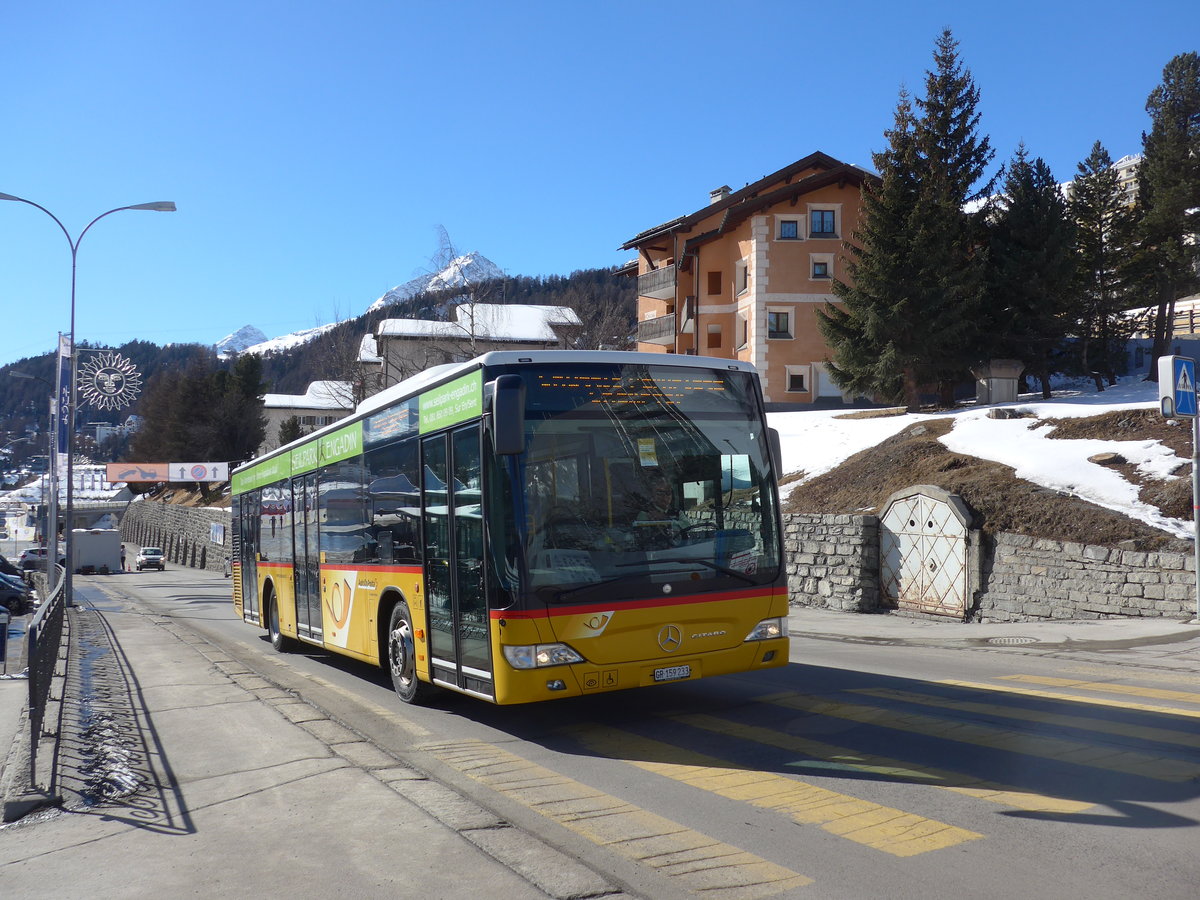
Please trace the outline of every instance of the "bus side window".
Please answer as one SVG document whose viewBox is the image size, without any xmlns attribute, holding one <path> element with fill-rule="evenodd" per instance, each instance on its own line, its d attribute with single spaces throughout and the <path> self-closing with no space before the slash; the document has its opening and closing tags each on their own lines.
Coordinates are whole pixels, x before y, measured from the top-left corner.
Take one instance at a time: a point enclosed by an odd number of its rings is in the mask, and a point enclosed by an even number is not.
<svg viewBox="0 0 1200 900">
<path fill-rule="evenodd" d="M 418 442 L 414 439 L 403 439 L 369 451 L 366 456 L 371 557 L 381 564 L 418 564 L 422 558 L 419 549 L 420 490 L 418 486 L 417 462 Z"/>
</svg>

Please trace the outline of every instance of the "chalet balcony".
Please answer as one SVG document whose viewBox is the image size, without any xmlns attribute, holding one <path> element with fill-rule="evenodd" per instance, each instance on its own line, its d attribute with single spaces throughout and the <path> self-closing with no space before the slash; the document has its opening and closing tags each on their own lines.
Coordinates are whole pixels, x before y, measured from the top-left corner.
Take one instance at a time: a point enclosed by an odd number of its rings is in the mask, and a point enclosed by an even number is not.
<svg viewBox="0 0 1200 900">
<path fill-rule="evenodd" d="M 637 322 L 637 342 L 667 345 L 673 345 L 676 337 L 675 328 L 676 315 L 673 313 Z"/>
<path fill-rule="evenodd" d="M 644 297 L 663 300 L 669 300 L 674 299 L 677 279 L 676 265 L 670 264 L 639 275 L 637 285 L 638 295 Z"/>
</svg>

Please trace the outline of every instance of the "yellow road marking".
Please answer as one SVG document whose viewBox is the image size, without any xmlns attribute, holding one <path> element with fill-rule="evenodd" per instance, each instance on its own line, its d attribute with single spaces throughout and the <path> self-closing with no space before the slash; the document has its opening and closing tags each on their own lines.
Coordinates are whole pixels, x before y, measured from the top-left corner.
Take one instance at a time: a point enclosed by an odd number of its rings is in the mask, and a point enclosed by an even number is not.
<svg viewBox="0 0 1200 900">
<path fill-rule="evenodd" d="M 671 717 L 676 721 L 694 727 L 803 754 L 809 757 L 827 761 L 841 767 L 911 782 L 926 784 L 941 789 L 1023 810 L 1064 814 L 1078 813 L 1092 808 L 1094 804 L 1054 797 L 999 784 L 965 774 L 895 760 L 788 735 L 763 727 L 740 724 L 708 715 L 697 714 Z"/>
<path fill-rule="evenodd" d="M 1167 782 L 1191 782 L 1200 776 L 1200 767 L 1176 759 L 1025 732 L 961 722 L 910 712 L 898 712 L 878 707 L 807 697 L 787 692 L 759 700 L 780 706 L 886 728 L 931 736 L 939 739 L 992 748 L 1025 756 L 1056 760 L 1075 765 L 1125 773 Z"/>
<path fill-rule="evenodd" d="M 1150 726 L 1139 726 L 1122 722 L 1114 722 L 1088 717 L 1034 710 L 1021 709 L 994 704 L 945 698 L 905 691 L 882 689 L 857 689 L 851 693 L 953 710 L 999 716 L 1017 720 L 1056 725 L 1101 733 L 1137 738 L 1141 740 L 1175 744 L 1193 748 L 1200 748 L 1200 734 L 1188 733 Z"/>
<path fill-rule="evenodd" d="M 999 676 L 1001 680 L 1022 682 L 1057 687 L 1074 687 L 1099 692 L 1114 693 L 1163 700 L 1172 700 L 1182 702 L 1200 704 L 1200 693 L 1166 689 L 1134 686 L 1105 682 L 1084 681 L 1080 680 L 1026 675 L 1013 675 L 1011 676 Z"/>
<path fill-rule="evenodd" d="M 1007 685 L 1001 685 L 948 679 L 933 682 L 939 684 L 977 689 L 1001 693 L 1007 693 L 1038 698 L 1069 701 L 1089 705 L 1158 713 L 1190 718 L 1200 718 L 1200 712 L 1171 707 L 1137 703 L 1104 698 L 1096 698 L 1051 691 L 1044 691 Z"/>
<path fill-rule="evenodd" d="M 819 824 L 824 830 L 899 857 L 908 857 L 982 838 L 977 833 L 772 773 L 736 767 L 692 751 L 616 729 L 581 727 L 571 733 L 592 750 L 719 796 L 789 815 L 798 824 Z"/>
<path fill-rule="evenodd" d="M 754 900 L 811 884 L 811 879 L 599 791 L 494 746 L 474 741 L 427 745 L 422 748 L 454 768 L 490 788 L 510 796 L 582 836 L 676 880 L 685 890 L 700 892 L 715 900 Z"/>
</svg>

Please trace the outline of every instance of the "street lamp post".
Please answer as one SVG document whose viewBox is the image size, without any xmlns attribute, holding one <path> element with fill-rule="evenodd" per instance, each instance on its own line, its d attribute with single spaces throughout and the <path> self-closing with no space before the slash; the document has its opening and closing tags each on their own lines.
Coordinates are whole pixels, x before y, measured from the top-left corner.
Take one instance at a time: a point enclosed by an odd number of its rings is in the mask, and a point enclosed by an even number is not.
<svg viewBox="0 0 1200 900">
<path fill-rule="evenodd" d="M 71 253 L 70 340 L 71 359 L 70 370 L 70 386 L 67 392 L 67 467 L 66 510 L 64 528 L 66 565 L 65 570 L 65 603 L 73 606 L 73 573 L 72 569 L 74 516 L 73 493 L 73 462 L 72 441 L 77 403 L 75 327 L 77 254 L 79 245 L 86 234 L 99 220 L 117 212 L 128 210 L 142 210 L 168 212 L 177 211 L 173 201 L 161 201 L 123 206 L 111 209 L 95 217 L 82 229 L 77 238 L 72 239 L 69 231 L 53 213 L 34 201 L 0 192 L 0 199 L 23 203 L 37 208 L 53 219 L 67 239 Z M 63 398 L 63 386 L 58 382 L 56 393 L 60 404 Z M 56 558 L 47 560 L 47 568 L 58 563 Z"/>
</svg>

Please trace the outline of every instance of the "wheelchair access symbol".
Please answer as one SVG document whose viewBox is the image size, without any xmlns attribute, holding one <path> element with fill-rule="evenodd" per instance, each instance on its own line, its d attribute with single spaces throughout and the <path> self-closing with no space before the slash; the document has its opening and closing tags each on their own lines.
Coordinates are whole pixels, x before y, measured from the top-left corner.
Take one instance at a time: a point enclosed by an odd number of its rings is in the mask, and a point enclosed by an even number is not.
<svg viewBox="0 0 1200 900">
<path fill-rule="evenodd" d="M 1159 359 L 1159 381 L 1160 407 L 1163 415 L 1167 417 L 1196 417 L 1198 413 L 1196 387 L 1195 360 L 1189 357 L 1177 356 L 1164 356 Z"/>
</svg>

